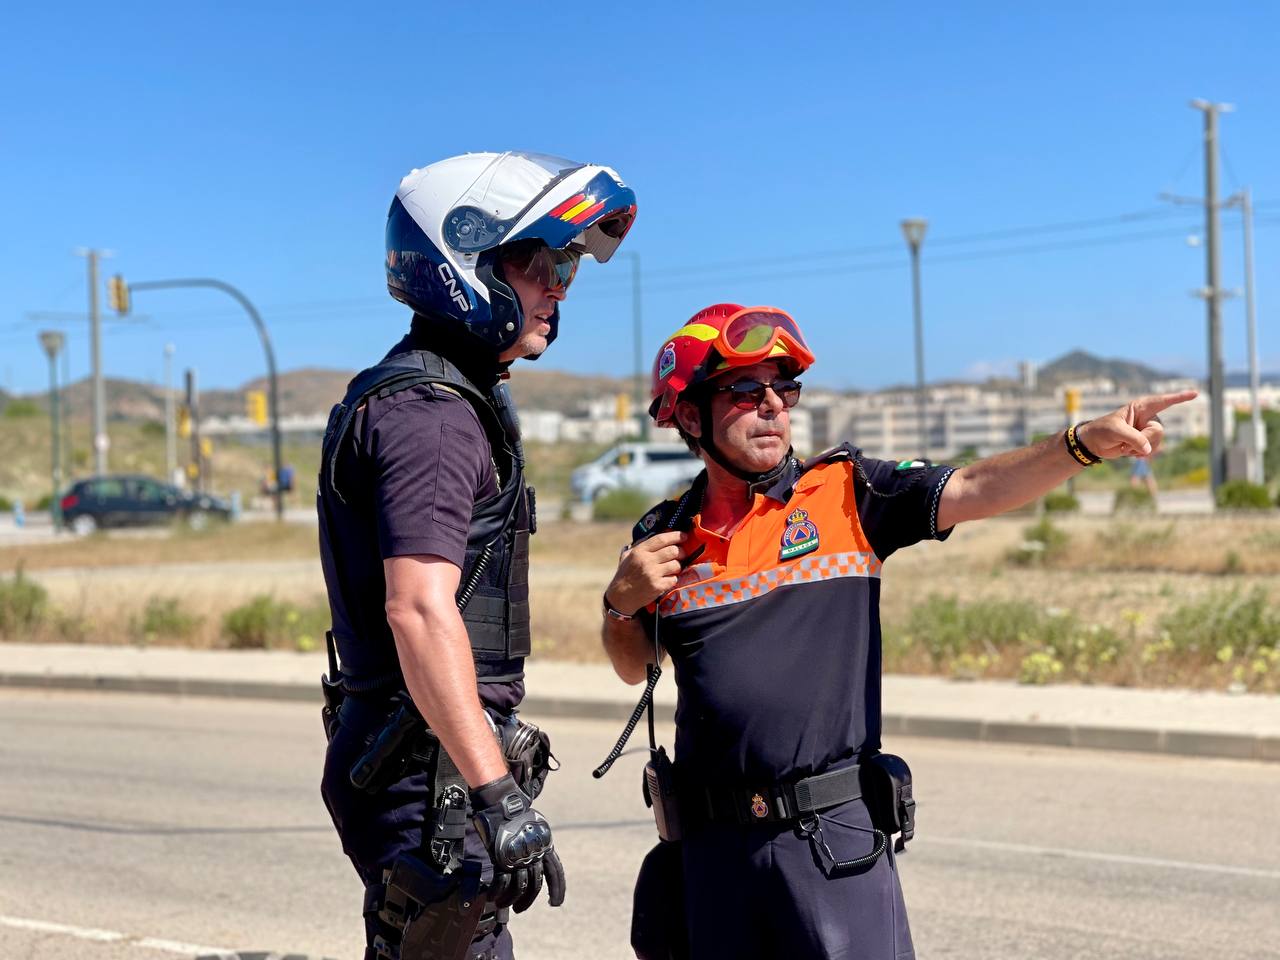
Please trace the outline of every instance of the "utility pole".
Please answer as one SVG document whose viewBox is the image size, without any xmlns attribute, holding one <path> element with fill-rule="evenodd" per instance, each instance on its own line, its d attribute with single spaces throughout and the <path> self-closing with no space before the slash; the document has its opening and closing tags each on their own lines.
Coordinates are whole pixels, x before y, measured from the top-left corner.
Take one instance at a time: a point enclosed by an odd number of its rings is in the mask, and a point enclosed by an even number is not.
<svg viewBox="0 0 1280 960">
<path fill-rule="evenodd" d="M 918 416 L 918 430 L 920 441 L 921 458 L 928 459 L 928 435 L 926 413 L 926 405 L 920 271 L 919 253 L 928 225 L 928 220 L 917 218 L 902 220 L 901 228 L 910 250 L 912 263 L 915 352 Z"/>
<path fill-rule="evenodd" d="M 633 401 L 633 415 L 637 417 L 640 439 L 647 440 L 650 435 L 647 405 L 644 400 L 644 348 L 642 328 L 641 260 L 638 251 L 628 251 L 623 254 L 630 258 L 632 267 L 632 294 L 634 369 Z"/>
<path fill-rule="evenodd" d="M 109 439 L 106 429 L 105 390 L 102 371 L 101 334 L 98 293 L 98 262 L 101 255 L 97 250 L 83 249 L 77 252 L 86 257 L 88 262 L 89 312 L 91 351 L 92 398 L 92 443 L 94 451 L 94 474 L 102 477 L 107 471 L 107 455 L 109 447 Z"/>
<path fill-rule="evenodd" d="M 38 336 L 41 344 L 49 359 L 50 386 L 51 448 L 51 478 L 52 488 L 50 506 L 52 526 L 56 532 L 62 525 L 60 500 L 61 496 L 62 476 L 60 430 L 59 391 L 57 372 L 57 358 L 66 340 L 61 332 L 53 331 L 41 331 Z"/>
<path fill-rule="evenodd" d="M 1221 302 L 1223 294 L 1220 284 L 1220 253 L 1217 151 L 1218 115 L 1233 109 L 1230 105 L 1213 103 L 1197 98 L 1190 105 L 1204 113 L 1206 253 L 1206 285 L 1202 293 L 1207 305 L 1208 347 L 1208 374 L 1210 417 L 1210 467 L 1211 489 L 1215 494 L 1225 479 L 1226 457 L 1224 375 L 1222 348 Z"/>
<path fill-rule="evenodd" d="M 164 407 L 166 442 L 166 483 L 173 483 L 177 467 L 176 433 L 174 393 L 172 375 L 172 361 L 175 351 L 174 344 L 166 344 L 164 348 L 164 376 L 165 382 Z"/>
</svg>

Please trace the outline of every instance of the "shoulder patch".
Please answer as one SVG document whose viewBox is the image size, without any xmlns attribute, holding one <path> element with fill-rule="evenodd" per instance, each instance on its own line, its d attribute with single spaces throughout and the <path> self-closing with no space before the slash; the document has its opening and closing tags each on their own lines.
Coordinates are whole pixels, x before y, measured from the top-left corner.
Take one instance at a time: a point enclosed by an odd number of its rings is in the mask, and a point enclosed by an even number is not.
<svg viewBox="0 0 1280 960">
<path fill-rule="evenodd" d="M 661 503 L 650 509 L 632 529 L 632 543 L 637 542 L 660 530 L 670 519 L 678 507 L 678 501 L 668 500 Z"/>
<path fill-rule="evenodd" d="M 906 460 L 898 462 L 894 470 L 901 471 L 924 468 L 929 465 L 926 461 L 916 460 Z"/>
<path fill-rule="evenodd" d="M 861 450 L 848 443 L 843 443 L 811 457 L 803 462 L 801 470 L 806 472 L 820 465 L 845 459 L 854 460 L 861 456 Z"/>
</svg>

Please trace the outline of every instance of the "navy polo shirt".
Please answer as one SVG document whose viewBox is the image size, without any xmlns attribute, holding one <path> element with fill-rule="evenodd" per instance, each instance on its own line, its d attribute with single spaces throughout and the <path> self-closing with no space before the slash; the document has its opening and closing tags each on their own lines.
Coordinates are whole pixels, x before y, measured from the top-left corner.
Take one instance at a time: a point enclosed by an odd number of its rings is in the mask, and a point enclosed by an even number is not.
<svg viewBox="0 0 1280 960">
<path fill-rule="evenodd" d="M 949 532 L 936 530 L 937 505 L 952 468 L 913 462 L 901 464 L 858 456 L 827 461 L 803 473 L 794 460 L 767 489 L 754 491 L 748 518 L 727 538 L 705 529 L 694 516 L 689 549 L 695 561 L 682 572 L 675 589 L 661 599 L 650 625 L 673 660 L 678 688 L 676 760 L 684 772 L 695 779 L 746 784 L 795 779 L 817 773 L 880 747 L 881 636 L 879 610 L 881 565 L 894 551 L 924 539 L 945 539 Z M 637 536 L 648 535 L 645 518 L 637 528 Z"/>
</svg>

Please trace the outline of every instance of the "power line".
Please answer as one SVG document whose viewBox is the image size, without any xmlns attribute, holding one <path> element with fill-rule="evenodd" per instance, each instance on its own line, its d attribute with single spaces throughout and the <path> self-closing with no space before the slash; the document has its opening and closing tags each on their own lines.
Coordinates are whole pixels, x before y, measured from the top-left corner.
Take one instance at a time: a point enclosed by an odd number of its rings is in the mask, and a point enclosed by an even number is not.
<svg viewBox="0 0 1280 960">
<path fill-rule="evenodd" d="M 860 263 L 817 265 L 824 261 L 856 260 L 877 254 L 900 253 L 900 242 L 808 253 L 748 258 L 646 271 L 649 291 L 664 292 L 693 288 L 712 281 L 722 283 L 756 283 L 772 279 L 794 279 L 816 276 L 831 276 L 905 269 L 907 260 L 897 257 Z M 931 241 L 930 249 L 986 244 L 1001 240 L 1104 229 L 1138 222 L 1192 217 L 1188 210 L 1163 206 L 1103 217 L 1038 224 L 939 237 Z M 323 320 L 328 313 L 350 320 L 369 318 L 394 306 L 382 296 L 278 303 L 263 308 L 275 325 Z M 1125 243 L 1181 235 L 1184 228 L 1107 235 L 1058 243 L 1008 246 L 942 256 L 928 256 L 931 263 L 941 263 L 1000 258 L 1060 250 Z M 148 328 L 155 331 L 227 329 L 240 325 L 241 317 L 219 310 L 172 313 L 165 322 L 152 322 Z M 619 275 L 593 278 L 592 289 L 577 293 L 577 301 L 617 295 L 610 287 L 630 280 Z M 1255 210 L 1280 207 L 1280 200 L 1256 203 Z M 1256 226 L 1270 226 L 1280 221 L 1258 218 Z M 751 269 L 769 265 L 768 276 Z M 13 330 L 36 321 L 30 320 L 14 324 Z M 192 324 L 189 320 L 208 320 L 221 322 Z M 787 264 L 804 265 L 789 270 Z"/>
</svg>

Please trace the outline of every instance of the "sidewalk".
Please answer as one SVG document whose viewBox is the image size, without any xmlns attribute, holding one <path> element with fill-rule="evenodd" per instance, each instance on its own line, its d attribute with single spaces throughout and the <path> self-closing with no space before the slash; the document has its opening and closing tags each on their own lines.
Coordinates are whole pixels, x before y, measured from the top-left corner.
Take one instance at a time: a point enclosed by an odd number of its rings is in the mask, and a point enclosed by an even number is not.
<svg viewBox="0 0 1280 960">
<path fill-rule="evenodd" d="M 883 681 L 884 733 L 887 742 L 900 735 L 1164 753 L 1280 762 L 1280 696 L 1073 686 L 1028 687 L 1008 681 L 957 682 L 939 678 L 890 675 Z M 7 643 L 0 645 L 0 686 L 229 697 L 319 702 L 319 677 L 326 669 L 326 655 L 255 651 L 196 651 L 180 649 Z M 529 660 L 526 709 L 530 714 L 624 720 L 630 715 L 642 688 L 623 685 L 607 666 L 534 660 Z M 670 720 L 675 706 L 675 684 L 669 670 L 655 691 L 659 716 Z"/>
</svg>

